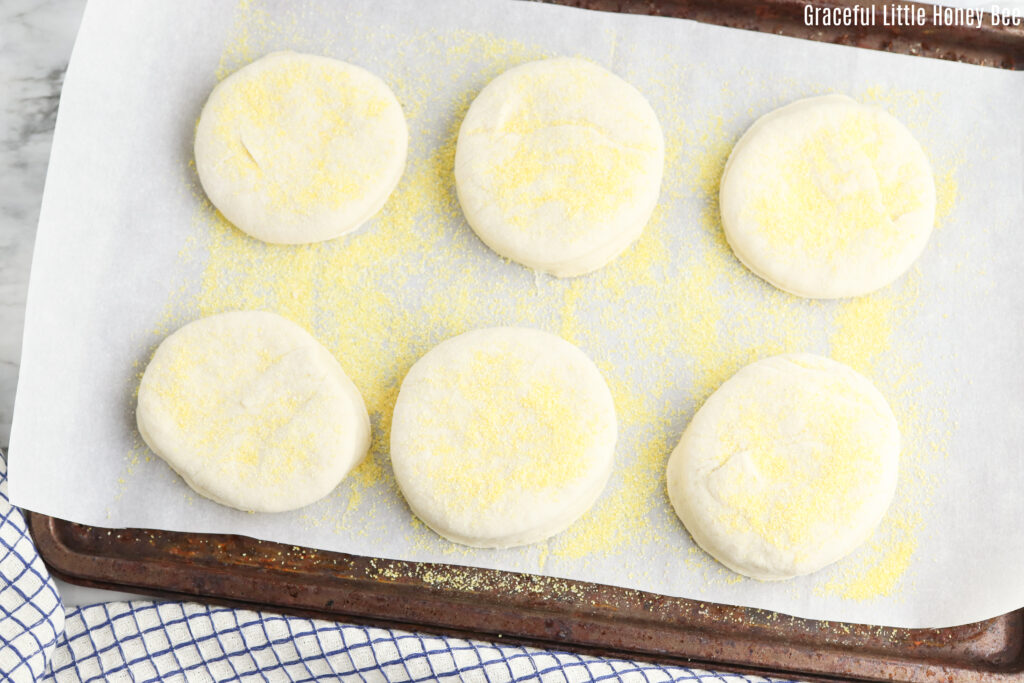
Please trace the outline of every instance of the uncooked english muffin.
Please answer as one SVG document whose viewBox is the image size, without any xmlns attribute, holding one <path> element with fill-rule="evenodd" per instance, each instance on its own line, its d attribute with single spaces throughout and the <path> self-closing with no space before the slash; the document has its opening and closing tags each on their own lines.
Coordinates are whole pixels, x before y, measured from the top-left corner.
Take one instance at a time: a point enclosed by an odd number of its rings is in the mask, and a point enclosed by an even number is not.
<svg viewBox="0 0 1024 683">
<path fill-rule="evenodd" d="M 224 313 L 197 320 L 179 329 L 160 344 L 145 371 L 138 392 L 137 423 L 144 441 L 198 493 L 222 504 L 247 511 L 274 512 L 300 508 L 327 495 L 368 452 L 371 425 L 361 396 L 329 351 L 301 327 L 273 313 L 249 311 Z"/>
<path fill-rule="evenodd" d="M 491 328 L 469 332 L 441 343 L 418 360 L 403 381 L 394 411 L 391 432 L 391 457 L 396 479 L 413 512 L 434 531 L 451 540 L 471 546 L 500 548 L 534 543 L 562 531 L 589 509 L 604 488 L 612 468 L 617 426 L 612 397 L 598 369 L 577 347 L 550 333 L 525 328 Z"/>
<path fill-rule="evenodd" d="M 829 299 L 860 296 L 882 288 L 900 277 L 922 253 L 933 229 L 936 202 L 934 180 L 925 152 L 904 125 L 880 109 L 864 105 L 839 94 L 800 100 L 763 116 L 739 139 L 726 164 L 720 187 L 721 216 L 726 238 L 739 260 L 756 274 L 781 289 L 801 297 Z"/>
<path fill-rule="evenodd" d="M 329 240 L 355 230 L 380 210 L 403 174 L 409 135 L 399 102 L 385 83 L 362 68 L 326 57 L 277 51 L 242 68 L 216 86 L 203 109 L 195 134 L 196 171 L 207 195 L 216 208 L 239 229 L 262 241 L 280 244 L 299 244 Z"/>
<path fill-rule="evenodd" d="M 657 203 L 664 164 L 664 140 L 657 117 L 645 98 L 631 85 L 601 67 L 581 59 L 559 58 L 531 62 L 511 69 L 489 83 L 474 100 L 460 128 L 455 159 L 455 178 L 458 197 L 467 221 L 483 242 L 499 254 L 525 265 L 563 278 L 592 272 L 610 262 L 640 236 Z"/>
<path fill-rule="evenodd" d="M 696 543 L 727 567 L 739 573 L 761 580 L 779 580 L 812 573 L 846 556 L 870 537 L 890 504 L 896 487 L 900 441 L 897 423 L 886 401 L 866 378 L 841 363 L 808 353 L 770 357 L 747 366 L 723 384 L 696 413 L 670 458 L 667 469 L 668 491 L 673 507 Z"/>
</svg>

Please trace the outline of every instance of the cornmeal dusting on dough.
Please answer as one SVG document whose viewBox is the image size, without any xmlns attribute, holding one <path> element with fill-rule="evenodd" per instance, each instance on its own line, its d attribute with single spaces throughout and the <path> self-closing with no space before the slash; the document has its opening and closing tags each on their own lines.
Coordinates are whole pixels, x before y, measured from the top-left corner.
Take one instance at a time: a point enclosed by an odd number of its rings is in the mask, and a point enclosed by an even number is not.
<svg viewBox="0 0 1024 683">
<path fill-rule="evenodd" d="M 916 138 L 921 139 L 925 127 L 938 112 L 944 111 L 940 93 L 935 92 L 904 90 L 889 90 L 874 86 L 866 89 L 857 96 L 858 100 L 878 106 L 890 111 L 909 110 L 914 112 L 913 116 L 903 120 Z M 939 230 L 957 205 L 959 198 L 958 176 L 961 172 L 964 161 L 963 152 L 944 144 L 941 148 L 928 150 L 930 157 L 942 152 L 952 157 L 935 159 L 934 176 L 936 194 L 935 229 Z"/>
<path fill-rule="evenodd" d="M 570 377 L 544 376 L 530 360 L 516 354 L 515 346 L 489 351 L 479 350 L 447 376 L 432 375 L 429 381 L 437 401 L 436 410 L 418 415 L 418 449 L 430 457 L 429 463 L 419 470 L 416 478 L 428 480 L 437 500 L 456 513 L 472 510 L 485 511 L 522 493 L 548 491 L 555 495 L 590 466 L 590 453 L 599 430 L 600 408 L 573 387 Z"/>
<path fill-rule="evenodd" d="M 840 126 L 819 128 L 794 151 L 776 150 L 778 172 L 760 180 L 765 184 L 755 200 L 744 209 L 744 220 L 753 219 L 762 229 L 764 237 L 775 249 L 805 254 L 816 261 L 829 261 L 848 253 L 851 247 L 864 242 L 867 234 L 875 233 L 870 242 L 880 244 L 884 254 L 890 255 L 900 249 L 902 232 L 897 222 L 900 217 L 921 208 L 925 202 L 925 186 L 915 179 L 915 165 L 906 164 L 890 177 L 883 169 L 880 159 L 884 152 L 882 122 L 872 111 L 849 114 Z"/>
<path fill-rule="evenodd" d="M 493 191 L 503 211 L 511 224 L 522 230 L 549 230 L 550 225 L 537 225 L 534 216 L 543 205 L 558 205 L 564 213 L 565 225 L 573 225 L 581 236 L 586 232 L 584 221 L 595 221 L 612 214 L 636 195 L 636 189 L 632 184 L 624 183 L 622 173 L 634 174 L 642 171 L 643 161 L 635 151 L 623 149 L 598 140 L 591 134 L 582 134 L 577 144 L 558 146 L 520 145 L 494 169 L 494 177 L 498 182 Z"/>
<path fill-rule="evenodd" d="M 315 432 L 307 428 L 320 422 L 308 419 L 316 386 L 306 383 L 304 392 L 296 393 L 292 380 L 291 356 L 303 353 L 299 348 L 283 354 L 270 353 L 255 329 L 222 340 L 228 347 L 200 348 L 179 343 L 165 349 L 162 382 L 151 384 L 150 389 L 161 401 L 161 407 L 168 411 L 188 452 L 204 454 L 211 467 L 219 468 L 225 477 L 238 478 L 242 484 L 266 486 L 276 481 L 285 481 L 291 472 L 313 464 L 310 456 L 321 440 L 343 439 L 338 423 L 323 420 L 329 433 Z M 224 364 L 224 353 L 246 360 L 235 364 Z M 246 397 L 241 403 L 233 399 L 240 394 Z"/>
<path fill-rule="evenodd" d="M 865 397 L 837 377 L 830 377 L 824 385 L 810 389 L 779 380 L 776 403 L 767 408 L 754 394 L 737 403 L 720 425 L 717 438 L 722 445 L 723 459 L 708 478 L 708 486 L 715 497 L 731 509 L 723 521 L 738 532 L 753 529 L 773 547 L 796 552 L 795 559 L 802 562 L 807 539 L 822 527 L 843 528 L 850 525 L 863 504 L 862 492 L 871 491 L 884 474 L 878 452 L 883 446 L 883 434 L 865 431 L 858 425 L 874 423 L 873 409 Z"/>
<path fill-rule="evenodd" d="M 547 207 L 557 207 L 557 223 L 561 228 L 572 227 L 580 237 L 587 233 L 595 221 L 603 222 L 634 200 L 638 191 L 638 180 L 655 148 L 639 144 L 628 144 L 615 138 L 609 130 L 586 118 L 568 114 L 599 85 L 592 72 L 578 63 L 561 67 L 558 73 L 534 73 L 519 77 L 516 95 L 503 107 L 501 121 L 492 131 L 470 130 L 470 134 L 487 133 L 496 149 L 506 139 L 511 140 L 510 153 L 496 161 L 489 174 L 491 195 L 495 197 L 503 215 L 510 224 L 523 231 L 547 232 L 553 227 L 545 222 L 538 223 L 538 215 Z M 635 112 L 625 112 L 635 128 L 642 129 L 649 125 Z M 563 78 L 568 71 L 572 79 Z"/>
<path fill-rule="evenodd" d="M 389 104 L 351 74 L 330 63 L 304 61 L 279 63 L 236 84 L 206 115 L 215 117 L 214 134 L 225 150 L 219 166 L 221 171 L 244 183 L 272 208 L 287 208 L 299 215 L 311 213 L 314 209 L 337 208 L 350 201 L 359 199 L 366 186 L 385 171 L 385 163 L 391 156 L 387 147 L 375 149 L 373 154 L 352 155 L 361 148 L 357 143 L 375 125 L 384 126 L 382 117 Z M 377 135 L 380 145 L 395 145 L 393 138 Z M 295 102 L 305 103 L 303 107 L 294 107 Z"/>
</svg>

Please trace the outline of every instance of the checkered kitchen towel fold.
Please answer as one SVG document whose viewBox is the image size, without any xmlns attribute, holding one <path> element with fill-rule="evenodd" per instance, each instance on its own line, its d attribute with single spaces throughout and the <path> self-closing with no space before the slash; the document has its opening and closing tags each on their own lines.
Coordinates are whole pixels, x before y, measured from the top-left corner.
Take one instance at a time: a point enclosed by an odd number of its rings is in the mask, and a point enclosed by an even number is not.
<svg viewBox="0 0 1024 683">
<path fill-rule="evenodd" d="M 6 493 L 6 463 L 0 457 L 0 542 L 4 556 L 0 563 L 0 680 L 18 683 L 33 681 L 241 681 L 484 681 L 489 682 L 524 681 L 683 681 L 733 683 L 765 681 L 759 677 L 740 676 L 488 643 L 186 603 L 112 602 L 70 609 L 66 616 L 55 588 L 31 542 L 21 513 L 9 505 Z"/>
<path fill-rule="evenodd" d="M 35 549 L 20 511 L 10 505 L 7 493 L 6 460 L 0 456 L 0 680 L 18 683 L 34 681 L 42 675 L 49 657 L 64 626 L 65 617 L 64 610 L 54 584 Z"/>
<path fill-rule="evenodd" d="M 51 680 L 122 681 L 186 680 L 191 681 L 545 681 L 678 681 L 738 683 L 765 679 L 700 671 L 479 642 L 184 603 L 105 603 L 69 612 L 66 635 L 51 658 Z"/>
</svg>

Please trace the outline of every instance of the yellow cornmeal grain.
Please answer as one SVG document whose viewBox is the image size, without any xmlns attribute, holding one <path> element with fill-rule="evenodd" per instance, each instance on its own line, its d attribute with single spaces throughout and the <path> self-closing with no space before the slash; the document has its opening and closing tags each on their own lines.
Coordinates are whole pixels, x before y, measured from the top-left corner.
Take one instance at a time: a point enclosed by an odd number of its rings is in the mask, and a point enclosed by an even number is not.
<svg viewBox="0 0 1024 683">
<path fill-rule="evenodd" d="M 231 35 L 222 51 L 215 74 L 218 81 L 223 80 L 239 67 L 254 60 L 257 56 L 254 51 L 250 38 L 254 29 L 258 26 L 266 27 L 266 11 L 261 8 L 253 7 L 253 0 L 237 0 L 232 23 Z"/>
<path fill-rule="evenodd" d="M 416 479 L 427 482 L 440 504 L 456 514 L 475 509 L 483 513 L 524 494 L 548 491 L 553 495 L 576 479 L 591 466 L 592 451 L 600 426 L 597 421 L 599 406 L 587 400 L 563 377 L 539 369 L 528 359 L 517 355 L 513 348 L 477 351 L 443 375 L 432 375 L 425 380 L 437 404 L 432 412 L 418 414 L 414 423 L 416 448 L 421 454 L 420 467 L 412 472 Z"/>
<path fill-rule="evenodd" d="M 645 542 L 656 542 L 659 538 L 654 527 L 643 522 L 647 511 L 654 505 L 664 504 L 659 493 L 664 477 L 664 459 L 669 447 L 667 440 L 642 443 L 640 452 L 621 466 L 616 466 L 608 492 L 591 511 L 564 532 L 548 541 L 550 555 L 556 558 L 577 561 L 588 557 L 604 555 L 611 548 L 621 548 L 634 539 L 640 539 Z M 603 364 L 600 369 L 608 382 L 616 407 L 621 429 L 626 415 L 630 422 L 648 425 L 664 424 L 664 417 L 648 407 L 646 397 L 621 381 L 613 368 Z"/>
<path fill-rule="evenodd" d="M 643 159 L 637 152 L 607 144 L 587 136 L 576 144 L 555 146 L 522 144 L 516 147 L 512 154 L 491 169 L 492 192 L 510 224 L 524 231 L 544 233 L 552 228 L 546 224 L 537 224 L 535 213 L 546 205 L 558 205 L 564 214 L 565 225 L 574 226 L 580 235 L 587 233 L 585 220 L 592 222 L 615 213 L 636 195 L 636 187 L 625 180 L 643 170 Z"/>
<path fill-rule="evenodd" d="M 722 420 L 716 438 L 722 445 L 722 458 L 708 480 L 709 490 L 729 509 L 721 521 L 737 531 L 753 530 L 772 547 L 793 552 L 797 562 L 805 559 L 808 538 L 817 537 L 819 528 L 847 528 L 860 510 L 865 492 L 871 491 L 882 478 L 882 462 L 877 455 L 883 434 L 865 433 L 857 426 L 873 420 L 873 409 L 859 393 L 836 379 L 810 391 L 782 383 L 774 393 L 778 401 L 767 407 L 755 396 L 742 397 Z M 780 452 L 779 443 L 791 444 L 797 436 L 805 442 L 798 451 Z M 799 436 L 787 431 L 795 415 L 802 415 Z"/>
<path fill-rule="evenodd" d="M 245 486 L 265 486 L 284 481 L 296 470 L 313 465 L 311 456 L 321 439 L 341 438 L 337 425 L 327 420 L 320 428 L 329 432 L 325 437 L 306 428 L 295 419 L 308 416 L 316 386 L 308 388 L 312 393 L 296 394 L 288 385 L 289 371 L 279 365 L 292 353 L 272 354 L 262 345 L 257 332 L 231 338 L 231 346 L 199 349 L 177 343 L 163 350 L 159 375 L 151 375 L 148 387 L 174 424 L 185 449 L 191 453 L 202 453 L 227 477 L 237 478 Z M 225 352 L 244 360 L 236 364 L 224 363 Z M 240 403 L 234 397 L 238 395 L 246 396 Z"/>
<path fill-rule="evenodd" d="M 949 168 L 943 174 L 936 176 L 936 217 L 937 227 L 941 227 L 945 219 L 952 213 L 958 202 L 959 196 L 959 192 L 955 169 Z"/>
<path fill-rule="evenodd" d="M 610 138 L 608 130 L 588 119 L 561 115 L 560 111 L 587 97 L 588 91 L 595 87 L 593 75 L 575 65 L 561 67 L 572 71 L 573 78 L 566 80 L 561 74 L 537 73 L 520 76 L 515 95 L 502 110 L 499 125 L 492 130 L 468 130 L 463 134 L 486 134 L 496 147 L 505 139 L 514 140 L 509 154 L 497 159 L 486 176 L 486 182 L 504 217 L 510 224 L 523 231 L 544 233 L 552 230 L 549 224 L 537 224 L 537 213 L 546 207 L 558 207 L 562 226 L 574 227 L 578 235 L 586 234 L 589 225 L 616 213 L 637 195 L 635 177 L 644 170 L 645 160 L 655 149 L 647 146 L 626 144 Z M 555 141 L 547 134 L 555 128 L 564 132 Z M 634 118 L 636 126 L 645 126 L 644 122 Z"/>
<path fill-rule="evenodd" d="M 889 111 L 908 110 L 913 111 L 913 116 L 902 121 L 919 140 L 925 132 L 926 124 L 943 108 L 939 93 L 922 91 L 886 89 L 879 86 L 866 88 L 856 99 L 879 106 Z M 962 170 L 964 159 L 955 147 L 945 146 L 926 150 L 932 162 L 936 189 L 936 230 L 940 228 L 956 206 L 959 198 L 959 193 L 957 177 Z M 935 157 L 939 154 L 952 155 L 947 157 Z"/>
<path fill-rule="evenodd" d="M 390 470 L 387 449 L 391 412 L 402 377 L 420 356 L 441 340 L 479 326 L 528 325 L 562 334 L 594 358 L 612 391 L 620 424 L 616 466 L 606 492 L 590 512 L 543 548 L 523 548 L 524 570 L 563 571 L 612 558 L 642 558 L 646 549 L 675 545 L 684 561 L 676 570 L 696 572 L 708 586 L 744 581 L 695 548 L 672 512 L 665 492 L 664 465 L 693 411 L 725 380 L 750 361 L 784 352 L 813 351 L 831 355 L 865 373 L 890 401 L 904 437 L 900 482 L 893 508 L 870 543 L 841 567 L 823 572 L 814 589 L 826 595 L 868 600 L 898 588 L 913 555 L 914 540 L 921 530 L 909 512 L 928 508 L 930 463 L 943 453 L 950 434 L 935 428 L 945 417 L 913 408 L 932 388 L 917 379 L 913 351 L 900 344 L 903 328 L 919 307 L 918 274 L 895 284 L 873 303 L 811 302 L 787 295 L 760 281 L 736 260 L 722 235 L 717 204 L 718 182 L 726 159 L 743 125 L 728 114 L 698 119 L 687 117 L 690 64 L 672 67 L 679 76 L 647 90 L 666 134 L 666 162 L 661 201 L 641 238 L 609 266 L 587 277 L 564 281 L 504 268 L 464 224 L 451 181 L 455 136 L 469 103 L 486 83 L 516 64 L 551 55 L 538 48 L 463 30 L 398 38 L 399 61 L 415 65 L 418 54 L 451 66 L 461 79 L 455 95 L 444 92 L 446 73 L 427 69 L 395 74 L 387 61 L 353 60 L 381 75 L 397 93 L 410 125 L 410 161 L 404 177 L 382 212 L 358 234 L 314 246 L 269 248 L 229 227 L 207 204 L 199 210 L 196 242 L 183 248 L 183 269 L 199 269 L 199 287 L 173 299 L 155 341 L 180 324 L 206 314 L 242 308 L 271 309 L 307 328 L 332 351 L 365 398 L 373 423 L 372 452 L 323 505 L 307 508 L 304 522 L 361 538 L 396 532 L 372 526 L 382 508 L 405 510 Z M 270 51 L 284 47 L 331 55 L 332 39 L 292 38 L 291 27 L 269 26 L 255 2 L 240 18 L 222 60 L 221 76 Z M 399 532 L 417 553 L 433 553 L 471 563 L 479 552 L 440 539 L 407 512 L 408 526 Z M 953 206 L 957 171 L 955 160 L 934 160 L 940 205 Z M 459 587 L 473 581 L 454 569 L 433 568 L 427 580 L 433 585 Z M 933 101 L 919 107 L 912 102 L 891 108 L 913 129 Z M 628 572 L 641 582 L 649 569 L 632 567 Z M 543 583 L 541 595 L 556 590 Z"/>
<path fill-rule="evenodd" d="M 371 573 L 374 577 L 395 580 L 399 580 L 411 576 L 427 585 L 460 592 L 499 591 L 506 594 L 533 595 L 547 599 L 577 601 L 587 597 L 587 593 L 574 582 L 556 578 L 532 575 L 521 575 L 513 577 L 503 573 L 460 568 L 418 564 L 410 565 L 389 562 L 383 566 L 373 566 Z"/>
<path fill-rule="evenodd" d="M 383 174 L 394 140 L 376 135 L 381 146 L 371 154 L 354 155 L 360 139 L 374 133 L 390 103 L 377 95 L 357 77 L 332 63 L 279 60 L 270 68 L 264 68 L 258 76 L 244 76 L 227 91 L 221 91 L 202 116 L 212 117 L 214 138 L 221 154 L 217 171 L 241 183 L 269 207 L 312 217 L 317 210 L 334 209 L 361 198 L 367 187 Z"/>
<path fill-rule="evenodd" d="M 561 307 L 559 312 L 561 320 L 559 331 L 560 336 L 570 342 L 576 344 L 580 343 L 584 333 L 577 313 L 577 309 L 585 293 L 585 285 L 582 279 L 577 278 L 567 282 L 562 288 L 564 290 Z"/>
<path fill-rule="evenodd" d="M 886 523 L 868 544 L 869 556 L 865 558 L 855 557 L 847 571 L 833 571 L 832 576 L 815 589 L 818 594 L 836 596 L 855 601 L 863 601 L 892 596 L 909 567 L 918 545 L 916 535 L 923 522 L 919 513 L 908 516 L 899 511 L 889 513 Z"/>
<path fill-rule="evenodd" d="M 877 380 L 878 387 L 888 397 L 900 427 L 902 447 L 897 495 L 881 525 L 867 545 L 842 565 L 832 568 L 815 588 L 815 593 L 862 601 L 893 595 L 918 546 L 917 536 L 925 522 L 920 510 L 926 507 L 936 483 L 923 467 L 925 460 L 944 457 L 949 436 L 937 427 L 948 419 L 945 415 L 923 416 L 916 405 L 921 393 L 937 389 L 919 383 L 911 389 L 909 376 L 919 371 L 918 364 L 909 365 L 905 359 L 898 370 L 886 367 L 894 363 L 890 353 L 895 333 L 907 319 L 920 295 L 922 273 L 916 266 L 905 276 L 902 288 L 894 291 L 890 287 L 871 296 L 844 300 L 835 307 L 833 331 L 829 339 L 830 356 Z"/>
<path fill-rule="evenodd" d="M 913 267 L 905 276 L 901 287 L 895 291 L 887 289 L 868 296 L 842 300 L 834 308 L 833 324 L 834 330 L 829 338 L 829 356 L 848 365 L 868 376 L 879 375 L 879 363 L 891 348 L 898 325 L 906 317 L 908 310 L 920 296 L 921 276 L 919 268 Z"/>
<path fill-rule="evenodd" d="M 778 173 L 764 180 L 765 186 L 755 199 L 742 209 L 741 220 L 755 222 L 773 249 L 819 262 L 830 262 L 847 254 L 852 246 L 862 243 L 869 233 L 884 255 L 891 255 L 900 249 L 902 232 L 896 220 L 924 206 L 924 185 L 915 181 L 913 165 L 907 164 L 890 177 L 879 172 L 883 130 L 878 120 L 867 111 L 848 115 L 840 125 L 821 128 L 805 139 L 797 150 L 775 149 Z M 854 173 L 862 174 L 866 165 L 879 185 L 864 184 L 855 191 L 848 191 Z"/>
</svg>

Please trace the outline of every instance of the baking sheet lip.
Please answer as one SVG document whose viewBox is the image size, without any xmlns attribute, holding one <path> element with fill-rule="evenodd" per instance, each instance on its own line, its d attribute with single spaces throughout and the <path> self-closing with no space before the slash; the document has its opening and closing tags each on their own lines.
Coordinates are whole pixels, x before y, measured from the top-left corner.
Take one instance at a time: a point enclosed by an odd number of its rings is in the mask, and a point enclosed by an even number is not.
<svg viewBox="0 0 1024 683">
<path fill-rule="evenodd" d="M 980 45 L 965 45 L 954 34 L 969 27 L 947 27 L 934 25 L 929 14 L 926 25 L 908 28 L 879 26 L 863 27 L 810 27 L 786 15 L 786 11 L 801 11 L 805 5 L 814 4 L 847 7 L 865 4 L 865 0 L 834 0 L 824 3 L 802 0 L 754 0 L 759 4 L 784 13 L 757 17 L 736 13 L 741 10 L 750 10 L 749 0 L 713 0 L 727 6 L 722 13 L 725 19 L 721 22 L 677 14 L 653 13 L 648 6 L 634 8 L 635 1 L 618 2 L 618 9 L 590 6 L 595 0 L 540 0 L 549 4 L 601 12 L 655 16 L 679 19 L 726 28 L 862 49 L 1005 70 L 1024 71 L 1024 27 L 996 27 L 991 24 L 990 12 L 986 11 L 986 22 L 978 29 L 970 28 Z M 698 13 L 709 11 L 710 3 L 706 1 L 681 0 L 673 3 Z M 983 56 L 986 41 L 1003 43 L 999 58 Z M 899 4 L 931 9 L 933 5 L 903 0 Z M 863 42 L 883 35 L 890 38 L 876 46 Z M 867 0 L 867 4 L 877 7 L 887 3 L 880 0 Z M 760 28 L 755 24 L 768 25 L 770 29 Z"/>
<path fill-rule="evenodd" d="M 891 671 L 887 677 L 852 677 L 821 669 L 800 670 L 766 668 L 756 662 L 746 664 L 670 653 L 662 649 L 622 649 L 599 643 L 547 638 L 534 634 L 506 636 L 500 632 L 443 623 L 434 624 L 415 619 L 401 620 L 381 618 L 378 613 L 338 607 L 321 610 L 310 606 L 260 603 L 232 595 L 236 589 L 229 587 L 220 594 L 163 589 L 146 583 L 120 583 L 107 581 L 85 572 L 75 572 L 60 561 L 82 556 L 93 566 L 105 560 L 139 565 L 156 564 L 169 568 L 180 568 L 185 561 L 104 557 L 81 555 L 63 543 L 55 527 L 60 524 L 77 524 L 25 510 L 29 528 L 42 558 L 54 575 L 72 583 L 139 592 L 190 600 L 202 599 L 259 610 L 311 614 L 337 622 L 339 616 L 354 619 L 359 623 L 388 623 L 400 628 L 425 630 L 442 634 L 460 633 L 479 638 L 509 642 L 518 639 L 528 644 L 607 653 L 617 657 L 669 663 L 702 663 L 718 669 L 775 676 L 796 675 L 805 680 L 835 681 L 840 680 L 893 680 Z M 954 662 L 936 663 L 925 658 L 899 658 L 889 653 L 831 647 L 826 654 L 836 657 L 860 657 L 863 665 L 878 668 L 885 665 L 919 671 L 921 677 L 904 680 L 931 680 L 934 676 L 953 673 L 967 675 L 970 679 L 999 682 L 1024 681 L 1024 651 L 1015 660 L 1000 667 L 973 668 Z M 760 640 L 748 634 L 732 636 L 728 633 L 695 625 L 665 623 L 654 627 L 668 633 L 676 629 L 689 636 L 700 635 L 719 642 L 724 640 L 798 652 L 822 652 L 821 644 L 793 644 L 780 637 Z M 652 626 L 634 618 L 582 611 L 581 615 L 559 615 L 526 606 L 509 607 L 509 603 L 488 600 L 482 607 L 503 610 L 509 615 L 549 620 L 582 618 L 597 626 L 611 627 L 626 621 L 639 628 Z M 339 581 L 360 586 L 357 596 L 377 593 L 383 587 L 398 598 L 417 600 L 426 607 L 454 591 L 429 587 L 376 582 L 357 577 L 347 577 Z M 205 571 L 227 577 L 272 581 L 273 569 L 263 577 L 246 577 L 229 570 L 205 566 Z M 677 598 L 688 602 L 713 606 L 718 604 Z M 145 532 L 157 530 L 115 529 L 119 531 Z M 293 545 L 303 551 L 328 552 Z M 616 588 L 599 584 L 588 584 L 604 588 Z M 1023 609 L 994 619 L 1013 615 Z M 266 568 L 250 567 L 259 572 Z M 363 559 L 385 559 L 354 556 Z M 104 528 L 80 525 L 92 529 Z"/>
<path fill-rule="evenodd" d="M 42 539 L 46 548 L 52 548 L 67 560 L 79 557 L 91 561 L 121 562 L 177 568 L 188 561 L 183 557 L 172 559 L 146 559 L 83 555 L 64 544 L 56 530 L 56 525 L 74 525 L 94 530 L 141 533 L 169 533 L 218 538 L 238 538 L 257 543 L 292 548 L 303 552 L 341 556 L 358 560 L 371 560 L 386 563 L 465 570 L 503 576 L 550 579 L 580 586 L 630 593 L 642 600 L 646 596 L 655 599 L 667 599 L 684 601 L 696 607 L 703 606 L 714 608 L 749 610 L 785 618 L 837 627 L 850 626 L 924 632 L 964 627 L 1017 614 L 1024 620 L 1024 608 L 977 622 L 941 627 L 906 628 L 880 624 L 864 624 L 821 619 L 811 619 L 766 609 L 703 601 L 698 599 L 666 595 L 630 588 L 564 578 L 446 563 L 413 561 L 344 553 L 264 540 L 239 534 L 195 534 L 155 529 L 129 528 L 108 528 L 74 522 L 31 511 L 24 510 L 33 537 L 37 537 L 37 528 L 45 532 Z M 303 580 L 309 584 L 332 586 L 338 581 L 377 588 L 386 587 L 392 592 L 417 593 L 424 590 L 456 597 L 470 595 L 475 602 L 491 599 L 481 595 L 437 585 L 411 585 L 356 576 L 339 577 L 326 574 L 313 575 L 305 574 Z M 613 617 L 599 608 L 584 605 L 576 608 L 578 612 L 596 619 L 615 619 L 619 624 L 623 621 L 640 622 L 634 616 L 620 614 Z M 273 573 L 286 578 L 291 572 L 285 569 L 245 565 L 243 571 Z M 213 563 L 202 566 L 204 572 L 235 577 L 240 573 Z M 75 572 L 53 560 L 53 556 L 43 556 L 44 561 L 63 572 L 87 579 L 95 577 Z M 36 544 L 42 556 L 44 544 Z"/>
<path fill-rule="evenodd" d="M 277 605 L 267 605 L 239 599 L 164 590 L 148 587 L 83 579 L 54 571 L 54 575 L 68 582 L 91 587 L 115 590 L 131 589 L 136 592 L 173 600 L 196 601 L 198 597 L 209 603 L 252 610 L 298 615 L 340 622 L 339 616 L 352 619 L 349 623 L 360 625 L 424 632 L 438 635 L 483 640 L 497 644 L 521 645 L 574 652 L 583 654 L 670 665 L 704 668 L 725 673 L 756 675 L 768 677 L 791 676 L 808 683 L 835 683 L 841 681 L 883 681 L 912 683 L 913 679 L 902 679 L 891 677 L 856 677 L 846 674 L 762 667 L 733 662 L 680 655 L 672 655 L 663 651 L 634 651 L 554 639 L 533 638 L 479 630 L 473 630 L 361 615 L 318 610 L 310 608 L 288 608 Z M 1001 672 L 984 673 L 986 681 L 1012 683 L 1024 680 L 1024 674 L 1015 671 Z M 933 667 L 940 673 L 963 672 L 975 674 L 975 670 L 965 668 Z"/>
<path fill-rule="evenodd" d="M 768 677 L 799 676 L 801 681 L 812 683 L 832 683 L 854 680 L 847 676 L 830 676 L 805 672 L 750 666 L 699 658 L 652 653 L 646 656 L 633 651 L 604 647 L 583 645 L 570 642 L 468 630 L 398 620 L 350 615 L 355 621 L 349 622 L 357 625 L 418 631 L 438 635 L 483 640 L 497 644 L 521 645 L 574 652 L 596 656 L 605 656 L 628 660 L 712 669 L 724 673 L 756 675 Z M 114 590 L 132 589 L 138 593 L 174 600 L 195 601 L 197 597 L 204 598 L 208 603 L 251 610 L 299 615 L 339 622 L 338 612 L 320 611 L 310 608 L 288 609 L 273 605 L 265 605 L 244 600 L 171 591 L 147 587 L 83 579 L 50 569 L 55 576 L 67 582 L 90 587 Z M 869 681 L 884 679 L 855 679 Z"/>
<path fill-rule="evenodd" d="M 204 533 L 200 534 L 172 530 L 140 528 L 110 528 L 70 521 L 25 509 L 24 513 L 29 520 L 30 531 L 35 535 L 34 518 L 42 519 L 40 525 L 46 532 L 45 541 L 67 557 L 80 557 L 90 561 L 98 556 L 81 554 L 65 545 L 53 525 L 74 525 L 94 530 L 141 533 L 167 533 L 203 537 L 210 540 L 218 538 L 239 538 L 248 542 L 316 554 L 413 567 L 465 570 L 495 577 L 514 577 L 518 580 L 552 580 L 584 588 L 631 594 L 637 601 L 667 599 L 685 602 L 697 609 L 705 607 L 748 611 L 837 628 L 852 626 L 873 629 L 878 628 L 920 633 L 966 627 L 1015 615 L 1024 624 L 1024 607 L 974 622 L 933 627 L 910 627 L 809 618 L 763 608 L 705 601 L 700 599 L 669 595 L 611 584 L 605 584 L 562 577 L 452 563 L 421 561 L 347 553 L 267 540 L 241 534 Z M 465 599 L 476 603 L 487 601 L 503 607 L 508 604 L 476 591 L 448 588 L 443 585 L 426 583 L 413 585 L 390 581 L 385 577 L 339 576 L 325 573 L 302 573 L 303 584 L 330 588 L 340 580 L 352 585 L 369 586 L 375 589 L 386 587 L 389 592 L 414 595 L 423 590 L 446 595 L 457 600 Z M 613 616 L 599 606 L 582 604 L 575 607 L 577 613 L 596 620 L 614 619 L 618 622 L 649 623 L 631 614 L 620 613 Z M 101 560 L 178 568 L 187 560 L 183 557 L 164 559 L 143 559 L 100 556 Z M 247 564 L 233 567 L 244 572 L 272 572 L 283 578 L 296 573 L 286 569 Z M 239 572 L 224 568 L 222 564 L 210 562 L 202 565 L 202 571 L 227 576 L 239 576 Z M 1020 654 L 1022 672 L 1024 670 L 1024 646 Z M 693 628 L 692 632 L 707 633 L 707 629 Z M 519 610 L 531 609 L 520 605 Z M 61 570 L 69 572 L 66 565 Z M 409 573 L 408 578 L 418 578 Z"/>
</svg>

